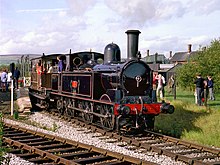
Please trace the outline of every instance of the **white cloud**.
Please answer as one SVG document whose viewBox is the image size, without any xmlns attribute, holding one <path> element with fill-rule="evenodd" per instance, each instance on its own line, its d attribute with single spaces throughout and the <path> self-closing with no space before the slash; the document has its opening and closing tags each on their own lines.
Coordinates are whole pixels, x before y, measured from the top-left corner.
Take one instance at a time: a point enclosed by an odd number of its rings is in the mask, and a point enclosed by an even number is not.
<svg viewBox="0 0 220 165">
<path fill-rule="evenodd" d="M 219 11 L 220 9 L 220 1 L 218 0 L 195 0 L 197 1 L 192 1 L 194 2 L 190 3 L 189 4 L 188 10 L 190 11 L 194 11 L 197 13 L 195 14 L 201 15 L 210 14 L 216 11 Z"/>
<path fill-rule="evenodd" d="M 22 39 L 20 40 L 24 42 L 29 42 L 34 40 L 35 38 L 36 40 L 36 36 L 35 32 L 30 32 L 26 33 Z"/>
<path fill-rule="evenodd" d="M 120 1 L 116 0 L 110 1 L 107 0 L 105 1 L 109 8 L 113 10 L 121 16 L 123 21 L 127 22 L 129 24 L 135 24 L 141 26 L 147 25 L 151 25 L 153 21 L 154 22 L 157 22 L 161 20 L 168 19 L 172 17 L 179 17 L 183 15 L 185 11 L 183 4 L 179 1 L 151 0 L 129 0 L 131 1 L 124 0 L 120 0 Z"/>
<path fill-rule="evenodd" d="M 28 9 L 18 10 L 15 12 L 19 13 L 23 13 L 38 12 L 64 12 L 69 9 L 65 8 L 57 8 L 55 9 Z"/>
<path fill-rule="evenodd" d="M 185 9 L 183 5 L 180 1 L 161 1 L 158 5 L 157 7 L 156 16 L 157 19 L 170 19 L 172 17 L 180 17 L 184 15 L 185 13 Z"/>
<path fill-rule="evenodd" d="M 143 25 L 146 21 L 151 19 L 155 16 L 156 12 L 156 10 L 155 5 L 153 0 L 134 0 L 126 1 L 128 0 L 123 0 L 117 1 L 119 0 L 113 0 L 111 1 L 105 0 L 105 2 L 109 8 L 110 8 L 123 18 L 120 20 L 128 23 L 135 24 Z"/>
<path fill-rule="evenodd" d="M 66 0 L 70 9 L 69 12 L 70 15 L 79 16 L 81 16 L 85 14 L 89 9 L 93 8 L 97 1 L 98 0 Z"/>
<path fill-rule="evenodd" d="M 68 6 L 57 6 L 53 8 L 48 7 L 41 10 L 42 6 L 36 6 L 36 9 L 26 9 L 18 8 L 15 17 L 8 14 L 1 29 L 0 48 L 0 54 L 9 53 L 41 53 L 45 52 L 46 54 L 53 53 L 65 53 L 70 49 L 74 51 L 88 50 L 91 48 L 96 51 L 103 52 L 105 46 L 110 43 L 113 42 L 119 45 L 122 51 L 122 56 L 126 57 L 126 36 L 125 31 L 129 29 L 139 29 L 141 32 L 139 46 L 140 50 L 145 53 L 148 48 L 153 53 L 166 53 L 171 50 L 174 52 L 187 50 L 187 44 L 192 43 L 195 50 L 199 44 L 203 45 L 209 43 L 213 37 L 220 33 L 216 30 L 220 26 L 217 17 L 203 17 L 219 11 L 220 6 L 220 1 L 216 0 L 209 1 L 205 0 L 131 0 L 66 0 Z M 31 25 L 29 29 L 25 28 L 22 23 L 27 23 L 24 25 Z M 19 24 L 20 21 L 16 20 L 17 16 L 24 22 Z M 210 24 L 209 28 L 205 27 Z M 207 19 L 202 21 L 202 18 Z"/>
</svg>

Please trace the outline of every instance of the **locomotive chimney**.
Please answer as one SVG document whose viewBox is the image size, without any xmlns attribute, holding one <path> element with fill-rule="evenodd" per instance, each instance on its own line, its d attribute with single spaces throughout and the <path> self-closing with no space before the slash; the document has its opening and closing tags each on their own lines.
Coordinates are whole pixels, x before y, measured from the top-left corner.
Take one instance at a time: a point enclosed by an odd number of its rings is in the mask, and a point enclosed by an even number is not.
<svg viewBox="0 0 220 165">
<path fill-rule="evenodd" d="M 139 34 L 142 33 L 138 30 L 128 30 L 126 31 L 127 35 L 127 59 L 130 60 L 134 59 L 138 59 L 137 55 L 138 51 L 138 44 Z"/>
<path fill-rule="evenodd" d="M 192 45 L 190 44 L 188 44 L 188 53 L 192 53 L 191 52 Z"/>
</svg>

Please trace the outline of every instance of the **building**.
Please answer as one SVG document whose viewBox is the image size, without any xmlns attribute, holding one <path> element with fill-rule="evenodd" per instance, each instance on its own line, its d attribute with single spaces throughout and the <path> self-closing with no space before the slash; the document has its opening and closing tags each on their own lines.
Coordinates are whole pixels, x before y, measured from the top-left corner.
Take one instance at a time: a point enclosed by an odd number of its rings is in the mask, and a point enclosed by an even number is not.
<svg viewBox="0 0 220 165">
<path fill-rule="evenodd" d="M 156 54 L 150 55 L 149 50 L 147 50 L 147 55 L 143 58 L 141 59 L 148 64 L 167 64 L 169 62 L 167 58 L 162 54 L 154 53 Z"/>
<path fill-rule="evenodd" d="M 171 57 L 170 58 L 170 63 L 175 63 L 173 64 L 178 63 L 179 63 L 183 64 L 188 62 L 192 56 L 194 56 L 199 52 L 197 51 L 192 51 L 192 46 L 190 43 L 188 46 L 188 51 L 184 52 L 177 52 Z"/>
</svg>

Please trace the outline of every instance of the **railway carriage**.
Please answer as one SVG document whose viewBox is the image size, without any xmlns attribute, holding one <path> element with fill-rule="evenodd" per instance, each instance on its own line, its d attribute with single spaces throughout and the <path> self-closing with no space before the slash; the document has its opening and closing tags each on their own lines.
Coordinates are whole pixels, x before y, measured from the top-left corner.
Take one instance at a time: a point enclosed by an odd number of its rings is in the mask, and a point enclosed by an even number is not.
<svg viewBox="0 0 220 165">
<path fill-rule="evenodd" d="M 70 117 L 74 117 L 89 123 L 93 123 L 106 129 L 119 131 L 123 129 L 127 130 L 134 129 L 142 130 L 143 129 L 153 129 L 155 116 L 159 115 L 161 113 L 174 113 L 174 107 L 168 103 L 162 102 L 153 103 L 151 98 L 152 86 L 152 71 L 147 64 L 140 60 L 140 57 L 138 51 L 138 37 L 140 32 L 137 30 L 127 30 L 128 42 L 128 46 L 127 61 L 121 63 L 121 55 L 119 46 L 113 43 L 109 44 L 105 47 L 104 54 L 93 52 L 80 52 L 65 54 L 44 55 L 40 58 L 32 59 L 32 68 L 31 85 L 29 89 L 29 94 L 33 108 L 39 108 L 49 110 L 56 109 L 59 113 Z M 59 62 L 56 60 L 58 56 L 63 60 L 65 68 L 64 72 L 58 73 L 56 68 L 56 66 L 53 73 L 47 73 L 49 62 L 54 66 Z M 36 66 L 41 70 L 37 71 Z"/>
</svg>

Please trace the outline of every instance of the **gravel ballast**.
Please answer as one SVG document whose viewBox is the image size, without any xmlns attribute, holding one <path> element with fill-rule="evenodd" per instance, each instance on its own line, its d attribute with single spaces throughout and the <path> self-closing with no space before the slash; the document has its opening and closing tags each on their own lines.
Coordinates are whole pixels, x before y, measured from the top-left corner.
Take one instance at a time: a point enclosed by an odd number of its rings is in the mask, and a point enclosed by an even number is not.
<svg viewBox="0 0 220 165">
<path fill-rule="evenodd" d="M 86 133 L 90 131 L 88 129 L 77 126 L 76 127 L 69 123 L 56 118 L 57 117 L 51 117 L 43 113 L 37 112 L 35 112 L 35 113 L 29 116 L 29 122 L 33 124 L 31 125 L 20 122 L 8 119 L 4 119 L 4 122 L 8 123 L 13 124 L 19 125 L 28 129 L 43 132 L 48 134 L 55 135 L 60 137 L 69 139 L 77 141 L 83 143 L 91 145 L 111 151 L 122 153 L 122 154 L 131 156 L 155 163 L 159 164 L 168 165 L 181 165 L 185 163 L 173 160 L 169 157 L 152 152 L 140 153 L 140 151 L 126 149 L 130 147 L 127 146 L 123 147 L 117 145 L 117 143 L 110 143 L 106 142 L 110 139 L 101 139 L 94 135 L 99 135 L 96 133 Z M 20 161 L 20 158 L 17 157 L 11 154 L 8 156 L 12 157 L 13 161 L 10 161 L 10 165 L 14 164 L 18 165 L 23 164 L 21 165 L 26 165 L 26 161 Z M 27 162 L 28 165 L 31 162 Z M 34 125 L 36 126 L 31 126 Z"/>
</svg>

